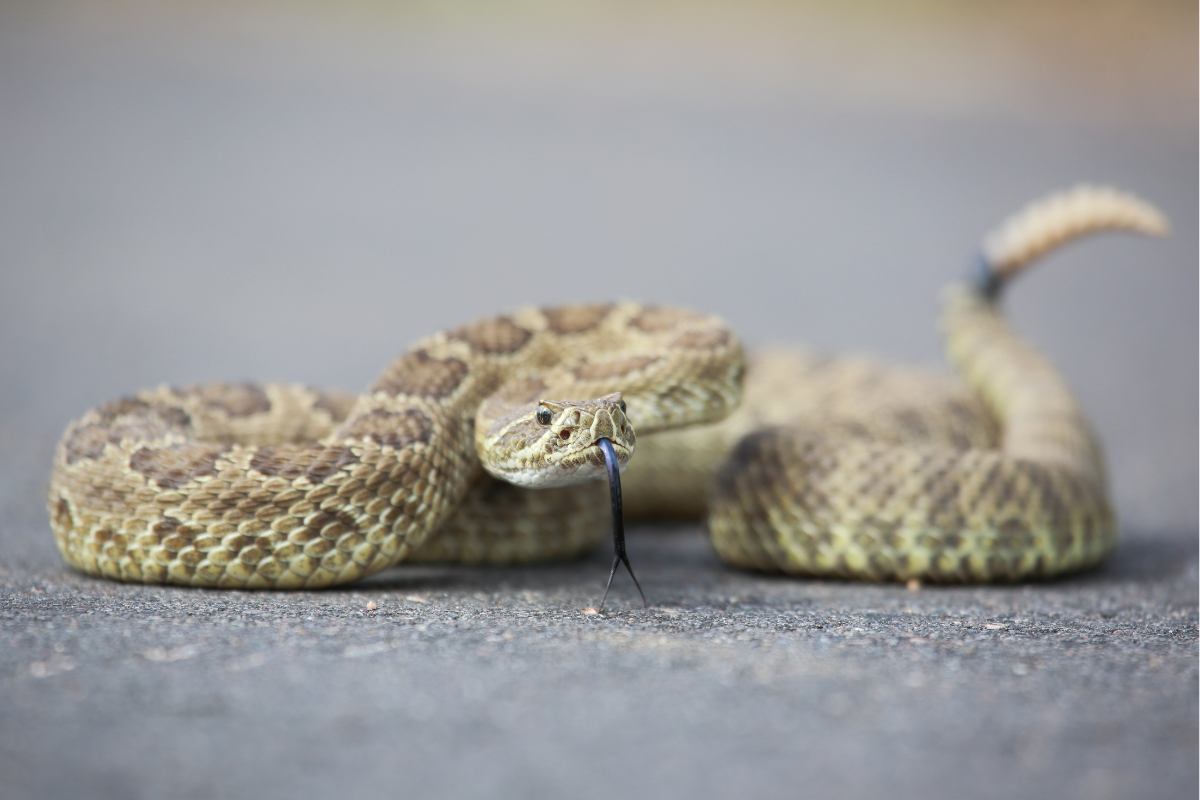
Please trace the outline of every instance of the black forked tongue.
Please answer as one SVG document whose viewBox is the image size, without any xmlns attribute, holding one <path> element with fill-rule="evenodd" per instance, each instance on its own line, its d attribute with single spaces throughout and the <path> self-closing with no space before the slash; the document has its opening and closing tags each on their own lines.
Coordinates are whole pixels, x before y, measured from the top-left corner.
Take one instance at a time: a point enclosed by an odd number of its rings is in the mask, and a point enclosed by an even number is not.
<svg viewBox="0 0 1200 800">
<path fill-rule="evenodd" d="M 626 550 L 623 520 L 622 498 L 618 458 L 609 438 L 601 438 L 596 441 L 604 456 L 609 480 L 613 523 L 614 556 L 607 583 L 597 611 L 602 611 L 618 566 L 623 564 L 631 577 L 641 597 L 644 606 L 648 606 L 645 595 L 632 569 Z"/>
</svg>

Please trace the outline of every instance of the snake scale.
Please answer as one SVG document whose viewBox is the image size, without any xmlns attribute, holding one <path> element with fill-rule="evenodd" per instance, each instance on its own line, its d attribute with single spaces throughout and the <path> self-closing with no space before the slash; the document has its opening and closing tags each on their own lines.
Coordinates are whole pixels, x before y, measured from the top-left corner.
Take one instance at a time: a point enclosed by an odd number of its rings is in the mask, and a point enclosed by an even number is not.
<svg viewBox="0 0 1200 800">
<path fill-rule="evenodd" d="M 403 354 L 361 396 L 319 391 L 298 385 L 223 384 L 149 390 L 96 407 L 68 426 L 55 453 L 48 495 L 49 518 L 61 554 L 74 569 L 119 580 L 233 588 L 316 588 L 352 581 L 404 561 L 515 562 L 572 556 L 593 548 L 605 528 L 604 457 L 597 443 L 606 439 L 626 472 L 626 508 L 632 517 L 696 518 L 704 514 L 719 557 L 738 568 L 876 580 L 1005 581 L 1054 575 L 1095 565 L 1113 548 L 1116 530 L 1100 448 L 1074 397 L 1052 365 L 1011 331 L 996 302 L 1009 279 L 1039 256 L 1070 239 L 1103 229 L 1162 234 L 1166 221 L 1152 205 L 1116 190 L 1082 186 L 1029 205 L 985 240 L 977 275 L 945 292 L 942 328 L 949 356 L 962 380 L 855 358 L 824 358 L 797 351 L 766 351 L 744 359 L 738 336 L 716 317 L 676 308 L 622 303 L 523 309 L 429 336 Z"/>
</svg>

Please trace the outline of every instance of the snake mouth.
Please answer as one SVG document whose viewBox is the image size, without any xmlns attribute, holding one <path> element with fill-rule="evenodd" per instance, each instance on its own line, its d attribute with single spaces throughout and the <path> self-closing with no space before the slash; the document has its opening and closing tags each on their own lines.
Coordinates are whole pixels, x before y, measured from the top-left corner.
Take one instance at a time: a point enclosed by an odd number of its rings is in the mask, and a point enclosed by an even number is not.
<svg viewBox="0 0 1200 800">
<path fill-rule="evenodd" d="M 633 453 L 632 449 L 624 444 L 613 441 L 607 437 L 599 437 L 589 450 L 589 457 L 597 466 L 607 467 L 607 461 L 602 442 L 607 444 L 611 449 L 621 469 L 627 465 Z"/>
</svg>

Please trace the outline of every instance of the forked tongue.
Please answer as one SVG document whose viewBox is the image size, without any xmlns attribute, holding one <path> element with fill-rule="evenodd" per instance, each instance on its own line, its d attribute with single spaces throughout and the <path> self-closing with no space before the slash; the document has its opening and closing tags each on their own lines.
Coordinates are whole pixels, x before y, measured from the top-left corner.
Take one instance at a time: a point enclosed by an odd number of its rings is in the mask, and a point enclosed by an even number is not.
<svg viewBox="0 0 1200 800">
<path fill-rule="evenodd" d="M 630 575 L 642 599 L 644 606 L 648 606 L 645 595 L 632 569 L 626 550 L 623 520 L 622 498 L 618 457 L 609 438 L 600 438 L 597 442 L 604 456 L 609 481 L 613 523 L 613 534 L 614 556 L 608 579 L 601 602 L 596 611 L 602 611 L 618 565 L 623 564 Z"/>
</svg>

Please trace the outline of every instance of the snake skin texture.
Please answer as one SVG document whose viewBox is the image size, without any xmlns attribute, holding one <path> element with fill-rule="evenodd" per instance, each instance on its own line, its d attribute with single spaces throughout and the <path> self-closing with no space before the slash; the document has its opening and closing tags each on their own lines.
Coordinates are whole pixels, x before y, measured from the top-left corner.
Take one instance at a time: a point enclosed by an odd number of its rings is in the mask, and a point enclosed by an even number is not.
<svg viewBox="0 0 1200 800">
<path fill-rule="evenodd" d="M 985 240 L 981 270 L 969 283 L 947 289 L 942 320 L 948 353 L 963 381 L 859 358 L 822 358 L 799 351 L 763 351 L 744 362 L 738 338 L 720 320 L 685 310 L 628 303 L 526 309 L 434 335 L 407 351 L 361 396 L 322 392 L 299 386 L 246 384 L 154 389 L 95 408 L 67 427 L 56 453 L 49 487 L 49 517 L 61 554 L 74 569 L 121 580 L 237 588 L 314 588 L 351 581 L 404 561 L 512 563 L 579 555 L 605 536 L 609 512 L 597 439 L 608 438 L 628 468 L 624 481 L 630 517 L 707 518 L 715 550 L 729 564 L 757 570 L 878 580 L 999 581 L 1051 575 L 1092 566 L 1111 550 L 1116 534 L 1100 449 L 1069 389 L 1052 366 L 1012 332 L 996 306 L 1002 288 L 1032 259 L 1073 238 L 1103 229 L 1162 234 L 1167 226 L 1158 211 L 1130 194 L 1084 186 L 1032 204 Z"/>
<path fill-rule="evenodd" d="M 797 352 L 765 352 L 751 361 L 742 407 L 723 423 L 659 435 L 643 447 L 627 478 L 626 507 L 632 515 L 689 518 L 707 513 L 712 542 L 721 559 L 739 567 L 792 574 L 876 580 L 967 582 L 1007 581 L 1050 576 L 1094 566 L 1111 551 L 1117 538 L 1101 450 L 1074 396 L 1052 364 L 1012 332 L 996 305 L 1005 282 L 1055 246 L 1096 231 L 1123 230 L 1158 236 L 1167 232 L 1163 215 L 1140 199 L 1111 189 L 1082 186 L 1029 205 L 985 239 L 982 269 L 971 282 L 945 290 L 941 325 L 948 355 L 964 382 L 858 358 L 823 359 Z M 662 481 L 669 464 L 695 464 L 691 472 Z"/>
<path fill-rule="evenodd" d="M 518 535 L 556 511 L 566 514 L 551 537 L 543 527 L 534 550 L 569 551 L 590 518 L 569 512 L 596 487 L 585 484 L 605 474 L 597 437 L 608 437 L 626 462 L 636 442 L 625 408 L 644 432 L 714 420 L 726 415 L 740 400 L 742 357 L 738 339 L 719 320 L 688 311 L 625 303 L 523 310 L 434 335 L 396 359 L 366 393 L 354 398 L 283 385 L 221 385 L 148 391 L 98 407 L 69 426 L 58 447 L 50 483 L 49 513 L 59 549 L 71 567 L 120 580 L 221 587 L 268 588 L 322 587 L 354 580 L 404 560 L 457 513 L 492 504 L 502 510 L 539 509 L 515 529 Z M 484 469 L 531 486 L 584 481 L 574 492 L 557 488 L 519 498 L 485 480 Z M 491 559 L 533 557 L 530 547 L 518 541 L 486 545 Z M 471 538 L 452 543 L 471 561 Z M 474 535 L 487 537 L 495 528 L 479 525 Z"/>
</svg>

